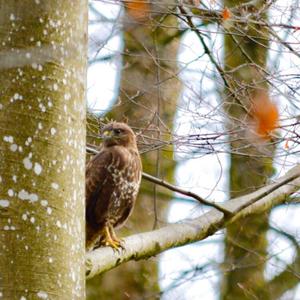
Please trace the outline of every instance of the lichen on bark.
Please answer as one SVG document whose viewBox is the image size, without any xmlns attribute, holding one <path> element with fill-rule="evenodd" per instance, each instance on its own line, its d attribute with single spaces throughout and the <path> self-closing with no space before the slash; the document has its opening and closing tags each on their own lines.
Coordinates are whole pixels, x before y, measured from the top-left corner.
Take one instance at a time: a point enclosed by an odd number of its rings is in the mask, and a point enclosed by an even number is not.
<svg viewBox="0 0 300 300">
<path fill-rule="evenodd" d="M 1 278 L 0 295 L 5 299 L 82 299 L 84 295 L 84 177 L 85 155 L 85 91 L 87 4 L 86 0 L 66 1 L 43 1 L 39 0 L 13 1 L 0 0 L 0 145 L 1 149 L 0 156 L 0 268 Z"/>
</svg>

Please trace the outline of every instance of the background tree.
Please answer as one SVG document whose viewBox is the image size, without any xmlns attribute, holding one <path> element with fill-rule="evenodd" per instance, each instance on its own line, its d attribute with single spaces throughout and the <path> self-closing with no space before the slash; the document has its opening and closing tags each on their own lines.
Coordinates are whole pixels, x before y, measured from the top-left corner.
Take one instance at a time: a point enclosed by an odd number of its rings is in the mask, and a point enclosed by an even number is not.
<svg viewBox="0 0 300 300">
<path fill-rule="evenodd" d="M 180 82 L 177 77 L 177 65 L 176 58 L 179 41 L 178 37 L 177 18 L 171 15 L 167 16 L 160 12 L 157 17 L 150 14 L 151 10 L 143 1 L 126 3 L 122 26 L 124 30 L 124 48 L 122 56 L 122 66 L 120 90 L 117 102 L 106 116 L 109 119 L 128 122 L 138 133 L 138 144 L 142 155 L 144 171 L 172 182 L 175 163 L 173 159 L 173 146 L 167 147 L 160 151 L 162 139 L 166 140 L 170 138 L 173 126 L 173 121 L 180 90 Z M 127 297 L 131 299 L 141 299 L 153 296 L 159 292 L 158 279 L 157 260 L 153 259 L 146 262 L 129 263 L 111 272 L 91 280 L 87 282 L 87 291 L 88 299 L 123 299 Z M 171 200 L 171 194 L 166 192 L 146 181 L 143 181 L 134 212 L 123 231 L 123 236 L 136 232 L 150 230 L 154 227 L 159 227 L 163 221 L 167 200 Z"/>
<path fill-rule="evenodd" d="M 277 126 L 278 116 L 276 106 L 271 103 L 266 75 L 268 71 L 266 67 L 269 42 L 268 27 L 250 22 L 255 20 L 255 15 L 259 13 L 261 22 L 266 21 L 268 6 L 265 1 L 257 1 L 256 5 L 247 5 L 237 16 L 249 13 L 253 15 L 253 19 L 249 18 L 249 23 L 241 25 L 234 23 L 227 30 L 225 26 L 225 49 L 224 53 L 225 71 L 231 74 L 226 77 L 230 85 L 225 88 L 225 108 L 229 115 L 229 130 L 233 132 L 231 136 L 231 147 L 229 180 L 230 184 L 229 188 L 231 197 L 236 197 L 254 191 L 265 184 L 270 176 L 274 173 L 272 163 L 274 150 L 274 144 L 270 143 L 270 131 Z M 269 211 L 261 215 L 252 215 L 227 227 L 225 245 L 225 250 L 223 292 L 223 299 L 249 299 L 249 295 L 254 298 L 273 299 L 266 288 L 264 275 L 267 259 L 267 238 Z M 236 7 L 247 1 L 228 1 L 224 2 L 225 7 L 231 8 Z M 270 115 L 275 112 L 274 121 Z"/>
<path fill-rule="evenodd" d="M 85 97 L 87 13 L 87 2 L 82 0 L 70 1 L 26 1 L 0 1 L 0 125 L 0 187 L 0 206 L 1 236 L 0 265 L 1 275 L 0 294 L 2 299 L 83 299 L 85 294 L 84 269 L 84 181 L 85 151 Z"/>
</svg>

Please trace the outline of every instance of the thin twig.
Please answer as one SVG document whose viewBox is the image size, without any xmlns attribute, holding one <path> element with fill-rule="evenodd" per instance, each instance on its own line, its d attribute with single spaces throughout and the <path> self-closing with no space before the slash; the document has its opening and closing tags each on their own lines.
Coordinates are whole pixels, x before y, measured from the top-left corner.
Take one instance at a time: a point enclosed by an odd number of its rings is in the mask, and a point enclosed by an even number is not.
<svg viewBox="0 0 300 300">
<path fill-rule="evenodd" d="M 236 94 L 236 93 L 230 84 L 226 77 L 226 73 L 218 63 L 210 50 L 201 34 L 201 33 L 197 28 L 193 21 L 191 16 L 186 12 L 185 8 L 181 5 L 178 6 L 178 7 L 181 13 L 185 18 L 185 20 L 184 20 L 193 32 L 194 31 L 198 38 L 204 50 L 204 52 L 208 57 L 210 61 L 215 67 L 222 79 L 224 84 L 227 89 L 231 94 L 236 101 L 240 104 L 242 109 L 248 114 L 249 113 L 247 109 Z"/>
<path fill-rule="evenodd" d="M 143 178 L 153 183 L 157 184 L 175 192 L 177 192 L 181 194 L 195 199 L 202 204 L 212 207 L 222 212 L 227 216 L 230 216 L 232 213 L 228 210 L 217 204 L 206 200 L 198 195 L 190 191 L 185 190 L 179 187 L 173 185 L 161 179 L 155 177 L 149 174 L 143 172 Z"/>
<path fill-rule="evenodd" d="M 233 214 L 230 211 L 219 205 L 215 203 L 209 201 L 190 191 L 185 190 L 181 188 L 171 184 L 163 180 L 153 176 L 144 172 L 142 174 L 142 178 L 149 181 L 153 183 L 164 187 L 170 190 L 178 193 L 195 199 L 202 204 L 207 206 L 212 207 L 223 213 L 224 213 L 225 217 L 229 217 Z M 86 148 L 87 152 L 95 154 L 99 153 L 97 152 L 99 151 L 95 149 L 90 146 L 86 146 Z"/>
</svg>

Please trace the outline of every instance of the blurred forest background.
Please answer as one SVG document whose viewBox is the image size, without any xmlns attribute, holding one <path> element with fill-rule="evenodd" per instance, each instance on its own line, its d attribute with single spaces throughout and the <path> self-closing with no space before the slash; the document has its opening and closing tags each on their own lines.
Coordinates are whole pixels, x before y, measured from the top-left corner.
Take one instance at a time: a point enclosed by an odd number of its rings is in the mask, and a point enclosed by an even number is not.
<svg viewBox="0 0 300 300">
<path fill-rule="evenodd" d="M 300 263 L 299 234 L 299 198 L 300 176 L 299 151 L 300 99 L 300 5 L 298 0 L 206 0 L 164 1 L 126 0 L 122 1 L 52 0 L 32 0 L 14 1 L 0 0 L 0 283 L 0 298 L 9 300 L 44 299 L 84 299 L 86 290 L 88 300 L 110 299 L 119 300 L 161 299 L 280 300 L 300 299 L 299 279 Z M 99 128 L 112 119 L 128 123 L 136 133 L 145 172 L 134 213 L 118 235 L 125 238 L 125 251 L 115 252 L 107 246 L 86 253 L 84 245 L 85 163 L 100 145 Z M 87 125 L 86 131 L 86 62 L 88 50 Z"/>
<path fill-rule="evenodd" d="M 128 0 L 122 1 L 89 1 L 88 131 L 88 144 L 95 147 L 100 142 L 97 138 L 98 128 L 111 119 L 128 122 L 136 132 L 145 172 L 197 193 L 206 199 L 219 202 L 252 192 L 277 178 L 299 162 L 300 14 L 299 0 L 255 0 L 251 1 L 231 0 L 154 1 Z M 257 213 L 231 224 L 213 237 L 192 245 L 169 251 L 158 257 L 140 262 L 130 262 L 104 274 L 87 281 L 87 299 L 227 299 L 300 299 L 300 292 L 298 287 L 300 264 L 298 214 L 298 197 L 295 193 L 292 200 L 261 214 Z M 133 216 L 122 231 L 123 235 L 146 231 L 202 214 L 208 209 L 193 200 L 144 180 Z"/>
</svg>

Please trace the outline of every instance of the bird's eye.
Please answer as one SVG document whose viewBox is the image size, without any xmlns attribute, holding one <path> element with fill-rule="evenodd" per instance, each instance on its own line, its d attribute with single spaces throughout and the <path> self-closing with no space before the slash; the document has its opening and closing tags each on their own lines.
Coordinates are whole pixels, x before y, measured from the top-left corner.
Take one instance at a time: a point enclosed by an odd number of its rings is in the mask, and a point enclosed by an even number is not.
<svg viewBox="0 0 300 300">
<path fill-rule="evenodd" d="M 114 133 L 117 134 L 119 134 L 123 131 L 120 129 L 114 129 Z"/>
</svg>

